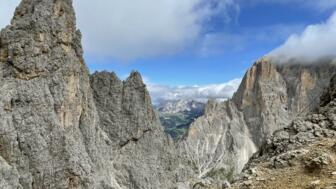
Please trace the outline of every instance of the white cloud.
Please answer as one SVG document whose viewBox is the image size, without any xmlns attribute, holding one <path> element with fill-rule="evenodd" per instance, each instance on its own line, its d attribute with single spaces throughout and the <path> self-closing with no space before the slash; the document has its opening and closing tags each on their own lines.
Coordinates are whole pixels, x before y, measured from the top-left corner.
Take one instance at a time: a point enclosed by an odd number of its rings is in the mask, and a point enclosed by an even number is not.
<svg viewBox="0 0 336 189">
<path fill-rule="evenodd" d="M 307 26 L 305 30 L 300 34 L 295 34 L 291 35 L 288 39 L 283 45 L 271 52 L 268 56 L 282 62 L 286 62 L 292 59 L 299 59 L 308 62 L 312 62 L 322 58 L 335 58 L 336 56 L 336 11 L 326 22 L 314 25 Z"/>
<path fill-rule="evenodd" d="M 98 56 L 104 56 L 122 59 L 131 59 L 173 54 L 182 51 L 189 46 L 196 42 L 208 23 L 216 15 L 225 22 L 231 19 L 227 10 L 231 7 L 237 8 L 233 0 L 98 0 L 94 1 L 90 0 L 73 0 L 77 15 L 78 25 L 84 35 L 83 41 L 85 52 Z M 15 7 L 19 4 L 20 0 L 0 0 L 0 28 L 8 24 L 13 14 Z"/>
<path fill-rule="evenodd" d="M 206 34 L 200 48 L 200 52 L 202 56 L 207 56 L 215 54 L 222 54 L 226 52 L 240 52 L 245 50 L 252 49 L 259 46 L 265 46 L 269 45 L 278 44 L 282 42 L 288 38 L 292 33 L 303 30 L 304 26 L 300 24 L 287 24 L 289 25 L 281 24 L 276 24 L 274 25 L 265 26 L 242 28 L 239 32 L 233 33 L 228 33 L 222 32 Z"/>
<path fill-rule="evenodd" d="M 135 0 L 75 0 L 75 6 L 77 11 L 79 27 L 82 31 L 84 35 L 84 46 L 87 52 L 95 54 L 124 59 L 130 59 L 163 55 L 169 55 L 180 51 L 189 45 L 191 45 L 197 40 L 203 29 L 205 23 L 211 19 L 214 15 L 222 14 L 223 20 L 231 18 L 225 15 L 227 7 L 234 5 L 233 0 Z"/>
<path fill-rule="evenodd" d="M 131 59 L 164 55 L 168 55 L 180 52 L 187 48 L 191 49 L 197 47 L 201 50 L 202 55 L 209 55 L 223 52 L 227 49 L 232 50 L 239 50 L 249 48 L 249 44 L 256 42 L 263 44 L 269 42 L 262 37 L 272 35 L 268 39 L 274 40 L 282 37 L 284 32 L 278 26 L 276 30 L 265 29 L 265 32 L 252 31 L 242 32 L 236 34 L 220 33 L 203 33 L 207 27 L 207 23 L 215 16 L 219 17 L 225 22 L 229 22 L 232 17 L 232 10 L 239 14 L 239 6 L 243 6 L 251 3 L 280 3 L 292 4 L 296 6 L 307 7 L 322 10 L 331 9 L 336 7 L 336 0 L 223 0 L 138 0 L 134 1 L 128 0 L 74 0 L 74 4 L 76 9 L 79 27 L 83 32 L 85 52 L 98 57 L 105 56 L 110 58 Z M 0 3 L 0 28 L 8 24 L 13 14 L 15 7 L 19 4 L 19 0 L 2 0 Z M 294 44 L 290 41 L 299 41 L 300 36 L 292 36 L 288 43 Z"/>
<path fill-rule="evenodd" d="M 211 98 L 213 99 L 217 99 L 221 100 L 231 98 L 234 93 L 238 88 L 242 79 L 235 79 L 228 82 L 219 84 L 214 84 L 199 86 L 183 86 L 173 87 L 162 85 L 152 84 L 147 81 L 147 86 L 150 93 L 155 104 L 156 103 L 162 100 L 193 100 L 200 101 L 204 102 Z"/>
<path fill-rule="evenodd" d="M 19 4 L 19 0 L 1 0 L 0 3 L 0 28 L 3 28 L 10 23 L 10 21 L 14 14 L 14 11 L 17 5 Z"/>
</svg>

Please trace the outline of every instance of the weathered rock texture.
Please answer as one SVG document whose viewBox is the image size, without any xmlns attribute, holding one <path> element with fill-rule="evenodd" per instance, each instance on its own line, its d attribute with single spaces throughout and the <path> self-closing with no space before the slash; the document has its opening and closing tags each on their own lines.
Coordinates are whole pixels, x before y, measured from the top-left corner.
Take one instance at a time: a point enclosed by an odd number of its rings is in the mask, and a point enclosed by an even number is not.
<svg viewBox="0 0 336 189">
<path fill-rule="evenodd" d="M 336 177 L 333 173 L 336 167 L 336 151 L 332 149 L 336 141 L 336 113 L 336 100 L 334 94 L 336 87 L 336 74 L 332 79 L 329 87 L 324 93 L 321 98 L 321 106 L 315 112 L 303 117 L 297 118 L 288 126 L 275 132 L 273 136 L 268 138 L 266 143 L 261 148 L 260 152 L 254 155 L 250 161 L 246 166 L 240 178 L 236 180 L 233 188 L 325 188 L 335 188 L 336 184 L 335 181 Z"/>
<path fill-rule="evenodd" d="M 327 106 L 331 102 L 336 98 L 336 75 L 334 76 L 333 76 L 330 82 L 330 84 L 328 88 L 326 89 L 325 90 L 322 95 L 320 101 L 321 99 L 320 103 L 320 106 L 323 107 Z"/>
<path fill-rule="evenodd" d="M 160 123 L 153 110 L 149 94 L 143 82 L 139 73 L 133 72 L 128 79 L 124 81 L 120 81 L 114 73 L 102 72 L 91 75 L 91 83 L 100 121 L 99 127 L 107 134 L 108 144 L 115 152 L 111 154 L 114 156 L 113 165 L 118 183 L 127 188 L 173 188 L 175 180 L 174 173 L 177 163 L 175 148 L 172 140 L 166 136 Z"/>
<path fill-rule="evenodd" d="M 199 179 L 210 177 L 215 177 L 215 179 L 220 179 L 233 178 L 233 176 L 241 171 L 244 165 L 252 154 L 256 152 L 256 148 L 250 137 L 248 129 L 245 123 L 243 113 L 237 109 L 233 102 L 229 101 L 221 103 L 218 103 L 214 101 L 209 101 L 205 109 L 205 115 L 201 118 L 196 120 L 189 129 L 187 138 L 182 141 L 182 152 L 185 151 L 188 159 Z"/>
<path fill-rule="evenodd" d="M 328 85 L 331 77 L 336 70 L 336 66 L 326 63 L 313 65 L 301 64 L 290 64 L 280 65 L 272 64 L 267 58 L 263 58 L 255 63 L 247 72 L 238 90 L 230 101 L 226 102 L 210 102 L 204 116 L 201 117 L 192 124 L 189 130 L 188 135 L 184 140 L 181 148 L 185 150 L 184 154 L 190 159 L 196 159 L 198 169 L 195 169 L 195 174 L 200 178 L 206 178 L 210 175 L 211 178 L 216 179 L 224 174 L 230 179 L 231 174 L 235 174 L 240 172 L 242 168 L 249 159 L 266 141 L 274 132 L 287 126 L 296 118 L 302 116 L 318 107 L 319 103 L 319 98 L 324 90 Z"/>
<path fill-rule="evenodd" d="M 268 137 L 275 131 L 286 127 L 295 118 L 317 107 L 320 101 L 316 98 L 328 84 L 331 74 L 336 68 L 328 64 L 313 66 L 284 65 L 276 66 L 265 60 L 258 61 L 247 73 L 239 89 L 232 100 L 223 103 L 209 102 L 204 115 L 191 126 L 187 136 L 179 146 L 180 154 L 176 153 L 173 142 L 165 134 L 152 108 L 151 100 L 139 74 L 134 71 L 126 81 L 121 81 L 112 73 L 103 72 L 90 75 L 82 57 L 81 34 L 76 28 L 72 0 L 23 0 L 16 10 L 12 23 L 0 32 L 0 188 L 13 189 L 61 188 L 82 189 L 90 188 L 153 189 L 200 187 L 214 179 L 230 178 L 241 170 L 252 154 L 266 142 Z M 334 128 L 335 119 L 332 111 L 318 116 L 318 120 L 326 124 L 319 128 L 312 122 L 313 135 L 335 135 L 324 128 Z M 331 90 L 322 97 L 321 105 L 326 106 L 330 104 L 335 95 L 332 85 Z M 298 137 L 298 141 L 309 141 L 311 135 L 309 133 Z M 301 129 L 308 129 L 298 124 L 292 128 Z M 284 133 L 285 137 L 292 132 Z"/>
<path fill-rule="evenodd" d="M 328 63 L 318 63 L 309 65 L 305 64 L 292 64 L 276 65 L 264 58 L 259 61 L 249 69 L 244 78 L 241 85 L 235 94 L 233 100 L 237 106 L 244 114 L 245 120 L 248 126 L 254 141 L 258 146 L 262 145 L 267 137 L 271 135 L 274 131 L 287 126 L 295 117 L 302 116 L 318 107 L 320 97 L 324 89 L 328 87 L 330 79 L 333 74 L 336 70 L 336 66 Z"/>
<path fill-rule="evenodd" d="M 148 93 L 138 73 L 134 73 L 124 82 L 118 80 L 113 74 L 105 73 L 94 74 L 91 78 L 92 89 L 90 83 L 89 73 L 82 57 L 81 36 L 80 32 L 76 29 L 74 12 L 71 0 L 23 0 L 16 10 L 11 24 L 1 31 L 0 36 L 0 188 L 12 189 L 63 188 L 167 188 L 174 187 L 174 174 L 173 165 L 174 159 L 170 151 L 170 141 L 165 136 L 153 111 Z"/>
</svg>

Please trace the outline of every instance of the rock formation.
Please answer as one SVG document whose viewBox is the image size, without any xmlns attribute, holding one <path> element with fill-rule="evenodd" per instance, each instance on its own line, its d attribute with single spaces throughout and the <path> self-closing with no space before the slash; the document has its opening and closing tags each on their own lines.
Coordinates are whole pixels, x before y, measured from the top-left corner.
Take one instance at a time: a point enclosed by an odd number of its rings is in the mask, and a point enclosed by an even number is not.
<svg viewBox="0 0 336 189">
<path fill-rule="evenodd" d="M 175 179 L 174 174 L 177 164 L 176 154 L 172 140 L 166 136 L 160 123 L 153 110 L 149 94 L 138 72 L 131 73 L 130 77 L 124 81 L 120 81 L 114 73 L 102 72 L 91 75 L 91 85 L 93 89 L 94 98 L 100 120 L 100 126 L 106 135 L 110 148 L 114 151 L 113 156 L 113 165 L 118 183 L 122 184 L 123 188 L 169 188 L 174 186 Z"/>
<path fill-rule="evenodd" d="M 0 188 L 12 189 L 59 188 L 165 188 L 174 187 L 174 156 L 172 155 L 170 141 L 165 135 L 153 111 L 148 93 L 138 73 L 134 73 L 124 82 L 118 80 L 113 74 L 105 73 L 94 74 L 91 78 L 82 57 L 81 36 L 75 25 L 75 16 L 71 0 L 23 0 L 16 10 L 10 25 L 3 29 L 0 34 L 0 173 Z"/>
<path fill-rule="evenodd" d="M 335 170 L 336 166 L 336 152 L 334 148 L 336 140 L 336 129 L 335 124 L 336 116 L 335 112 L 336 108 L 336 99 L 334 95 L 336 87 L 336 74 L 331 80 L 329 88 L 324 93 L 321 98 L 321 106 L 315 112 L 303 117 L 295 119 L 289 126 L 275 132 L 273 136 L 267 139 L 267 143 L 262 147 L 259 153 L 255 154 L 245 168 L 239 179 L 235 181 L 233 188 L 312 188 L 335 188 L 336 184 L 335 182 L 336 176 Z"/>
<path fill-rule="evenodd" d="M 201 179 L 210 177 L 219 180 L 232 179 L 234 175 L 238 173 L 242 170 L 244 165 L 249 159 L 252 154 L 257 150 L 251 138 L 246 124 L 245 123 L 243 113 L 238 110 L 232 101 L 227 101 L 222 103 L 218 103 L 214 101 L 209 101 L 205 109 L 205 114 L 194 122 L 188 131 L 188 136 L 182 142 L 182 152 L 185 152 L 186 158 L 196 174 L 196 178 Z"/>
<path fill-rule="evenodd" d="M 330 64 L 308 65 L 275 65 L 264 59 L 257 62 L 247 73 L 239 89 L 232 99 L 226 102 L 209 102 L 206 107 L 205 114 L 194 122 L 188 132 L 188 136 L 179 144 L 178 153 L 172 140 L 166 136 L 153 109 L 149 95 L 139 73 L 134 72 L 124 81 L 119 80 L 113 73 L 103 72 L 90 75 L 83 59 L 83 51 L 81 45 L 81 33 L 76 29 L 75 16 L 71 0 L 22 0 L 16 11 L 10 25 L 3 29 L 0 33 L 0 188 L 13 189 L 59 188 L 84 189 L 92 188 L 99 189 L 135 189 L 179 188 L 183 189 L 201 186 L 212 179 L 221 180 L 231 178 L 241 170 L 252 154 L 265 145 L 272 144 L 267 139 L 275 131 L 282 129 L 281 140 L 292 137 L 292 130 L 285 130 L 292 120 L 316 108 L 320 104 L 328 109 L 335 96 L 334 84 L 323 96 L 321 102 L 317 98 L 327 84 L 336 67 Z M 314 130 L 313 136 L 323 135 L 334 136 L 329 130 L 335 126 L 334 111 L 327 111 L 310 120 L 297 121 L 293 126 L 296 130 Z M 299 136 L 294 136 L 300 143 L 311 140 L 312 133 L 307 132 Z M 271 149 L 282 149 L 281 145 Z M 302 123 L 309 126 L 302 128 Z"/>
<path fill-rule="evenodd" d="M 244 114 L 245 120 L 250 130 L 254 141 L 258 146 L 262 145 L 266 138 L 272 134 L 277 130 L 287 126 L 295 118 L 313 110 L 319 105 L 319 99 L 323 91 L 329 84 L 330 78 L 336 71 L 336 66 L 328 63 L 304 64 L 290 64 L 276 65 L 270 62 L 267 58 L 263 58 L 248 70 L 238 90 L 234 95 L 233 100 L 237 106 Z"/>
<path fill-rule="evenodd" d="M 230 101 L 226 102 L 210 102 L 204 116 L 201 117 L 192 124 L 181 148 L 185 150 L 184 154 L 189 158 L 202 162 L 206 159 L 208 160 L 204 162 L 212 162 L 201 166 L 208 167 L 200 171 L 196 169 L 194 174 L 204 178 L 209 176 L 213 179 L 226 175 L 232 178 L 229 173 L 234 174 L 238 173 L 249 159 L 266 141 L 274 132 L 287 126 L 296 118 L 302 116 L 318 107 L 319 103 L 319 98 L 325 88 L 328 86 L 330 78 L 336 70 L 336 66 L 328 63 L 312 65 L 302 64 L 289 64 L 277 65 L 270 62 L 267 58 L 263 58 L 255 63 L 247 72 L 238 90 Z M 211 160 L 215 159 L 218 164 Z"/>
</svg>

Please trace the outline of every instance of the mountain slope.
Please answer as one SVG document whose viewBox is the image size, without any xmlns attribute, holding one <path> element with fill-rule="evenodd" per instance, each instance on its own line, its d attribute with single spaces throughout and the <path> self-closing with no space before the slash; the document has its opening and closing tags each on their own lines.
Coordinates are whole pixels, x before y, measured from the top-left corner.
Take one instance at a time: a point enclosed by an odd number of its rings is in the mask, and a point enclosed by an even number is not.
<svg viewBox="0 0 336 189">
<path fill-rule="evenodd" d="M 335 136 L 331 130 L 335 124 L 334 108 L 328 107 L 335 104 L 333 84 L 323 97 L 322 103 L 326 111 L 313 116 L 294 124 L 293 129 L 286 128 L 293 119 L 318 107 L 317 97 L 328 84 L 335 67 L 329 64 L 309 65 L 275 65 L 264 59 L 257 62 L 247 73 L 239 89 L 232 99 L 226 102 L 209 101 L 204 114 L 191 125 L 187 137 L 178 144 L 179 148 L 175 149 L 173 141 L 166 136 L 153 109 L 149 95 L 139 73 L 134 72 L 124 81 L 119 80 L 113 73 L 105 72 L 95 73 L 91 77 L 83 59 L 80 32 L 76 29 L 74 12 L 71 0 L 23 0 L 16 10 L 11 24 L 2 30 L 0 36 L 0 188 L 12 189 L 59 188 L 84 189 L 88 188 L 145 189 L 191 188 L 231 178 L 240 171 L 255 151 L 262 149 L 267 153 L 280 153 L 267 150 L 282 150 L 283 143 L 276 143 L 277 138 L 285 141 L 286 147 L 291 146 L 289 136 L 294 137 L 294 141 L 300 143 L 309 142 L 318 135 Z M 276 138 L 271 138 L 270 148 L 264 147 L 268 137 L 275 132 Z"/>
<path fill-rule="evenodd" d="M 85 138 L 93 138 L 95 134 L 94 128 L 83 129 L 83 125 L 93 125 L 97 118 L 95 112 L 90 110 L 94 106 L 90 89 L 88 71 L 83 63 L 81 46 L 79 42 L 81 37 L 80 32 L 76 31 L 75 24 L 74 12 L 70 1 L 33 1 L 22 1 L 15 13 L 12 24 L 1 31 L 1 70 L 0 75 L 1 107 L 0 111 L 2 135 L 1 140 L 2 147 L 0 153 L 2 160 L 2 166 L 6 166 L 10 173 L 7 177 L 1 177 L 1 185 L 6 188 L 64 188 L 72 186 L 83 187 L 94 182 L 92 175 L 94 171 L 94 162 L 90 157 L 94 150 L 84 143 Z M 12 61 L 7 61 L 13 54 Z"/>
<path fill-rule="evenodd" d="M 12 24 L 1 30 L 0 37 L 0 173 L 0 188 L 13 189 L 22 188 L 26 189 L 43 188 L 167 188 L 175 187 L 174 171 L 175 154 L 170 140 L 166 137 L 160 124 L 154 113 L 148 93 L 138 73 L 133 73 L 126 81 L 122 82 L 107 73 L 95 74 L 90 78 L 88 69 L 83 61 L 80 32 L 76 29 L 74 12 L 71 0 L 23 0 L 15 12 Z"/>
<path fill-rule="evenodd" d="M 196 178 L 201 179 L 209 177 L 223 180 L 228 178 L 232 179 L 234 175 L 238 173 L 242 170 L 244 165 L 252 154 L 256 152 L 256 148 L 251 138 L 246 124 L 245 124 L 243 115 L 236 107 L 232 101 L 229 101 L 220 103 L 213 101 L 209 101 L 206 107 L 204 116 L 201 117 L 194 122 L 188 131 L 188 134 L 186 138 L 182 140 L 181 145 L 182 150 L 185 152 L 186 157 L 193 165 Z"/>
<path fill-rule="evenodd" d="M 332 79 L 329 87 L 322 96 L 319 110 L 312 114 L 294 120 L 290 126 L 276 132 L 273 136 L 269 138 L 267 144 L 261 148 L 261 152 L 254 156 L 246 167 L 240 179 L 235 182 L 232 188 L 285 188 L 336 188 L 335 178 L 336 180 L 336 133 L 335 120 L 336 100 L 334 94 L 335 92 L 336 74 Z"/>
<path fill-rule="evenodd" d="M 208 106 L 219 107 L 207 113 L 196 120 L 191 126 L 181 148 L 184 149 L 184 153 L 187 157 L 199 159 L 201 162 L 203 158 L 210 159 L 216 159 L 218 163 L 207 164 L 207 172 L 201 175 L 211 175 L 210 178 L 214 179 L 230 173 L 237 174 L 253 154 L 257 150 L 265 143 L 267 138 L 272 135 L 274 131 L 281 129 L 289 125 L 293 119 L 306 113 L 318 107 L 319 97 L 324 89 L 329 83 L 330 78 L 336 69 L 336 65 L 328 64 L 306 65 L 308 64 L 296 65 L 287 64 L 281 65 L 276 65 L 270 62 L 267 58 L 263 58 L 255 63 L 247 72 L 238 90 L 229 102 L 215 103 L 211 102 Z M 199 176 L 199 171 L 195 170 L 194 174 Z M 246 141 L 245 145 L 241 145 L 241 141 Z M 224 140 L 218 144 L 218 139 Z M 232 172 L 232 165 L 236 165 Z M 218 132 L 223 129 L 227 132 Z M 206 179 L 209 177 L 205 176 L 201 179 Z M 226 111 L 228 115 L 223 116 Z M 233 158 L 231 154 L 236 154 Z"/>
<path fill-rule="evenodd" d="M 124 188 L 168 188 L 173 187 L 175 183 L 174 172 L 176 161 L 176 154 L 172 140 L 166 136 L 160 123 L 153 110 L 149 94 L 138 72 L 134 72 L 124 81 L 119 80 L 114 73 L 104 72 L 96 72 L 91 77 L 91 85 L 93 89 L 94 98 L 100 120 L 99 126 L 105 131 L 107 140 L 111 149 L 113 159 L 111 163 L 115 169 L 116 179 L 118 183 L 122 184 Z"/>
</svg>

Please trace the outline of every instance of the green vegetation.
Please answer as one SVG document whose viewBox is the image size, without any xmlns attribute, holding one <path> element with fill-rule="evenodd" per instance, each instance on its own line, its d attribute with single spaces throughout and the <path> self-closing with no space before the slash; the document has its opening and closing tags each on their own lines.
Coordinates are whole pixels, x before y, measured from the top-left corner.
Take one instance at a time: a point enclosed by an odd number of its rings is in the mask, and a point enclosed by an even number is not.
<svg viewBox="0 0 336 189">
<path fill-rule="evenodd" d="M 171 136 L 175 141 L 177 141 L 183 138 L 183 137 L 187 132 L 192 122 L 202 114 L 198 113 L 196 114 L 192 112 L 185 112 L 183 113 L 178 113 L 174 114 L 166 113 L 160 113 L 159 115 L 161 123 L 164 127 L 165 128 L 165 132 Z"/>
</svg>

